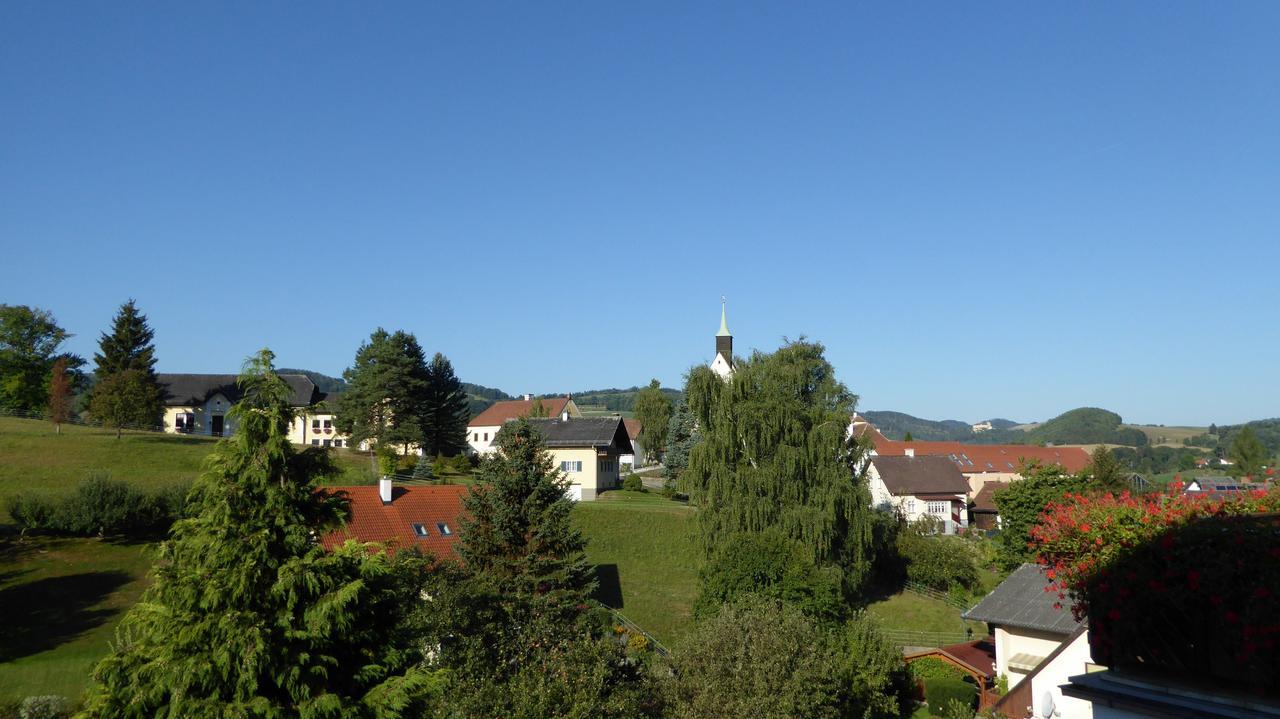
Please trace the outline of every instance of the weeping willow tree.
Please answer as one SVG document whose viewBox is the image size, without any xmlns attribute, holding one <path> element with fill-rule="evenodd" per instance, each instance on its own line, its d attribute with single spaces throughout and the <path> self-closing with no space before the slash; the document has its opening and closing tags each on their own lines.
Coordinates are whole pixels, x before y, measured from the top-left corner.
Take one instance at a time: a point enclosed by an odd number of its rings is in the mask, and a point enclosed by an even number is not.
<svg viewBox="0 0 1280 719">
<path fill-rule="evenodd" d="M 848 437 L 847 429 L 857 398 L 837 379 L 821 345 L 801 340 L 788 343 L 772 354 L 753 353 L 750 359 L 736 363 L 736 372 L 726 381 L 703 366 L 690 371 L 685 393 L 702 439 L 692 450 L 682 484 L 698 508 L 700 542 L 709 555 L 741 533 L 759 533 L 772 528 L 799 542 L 811 552 L 816 562 L 843 568 L 846 591 L 856 593 L 871 570 L 875 529 L 869 494 L 861 469 L 866 448 Z"/>
</svg>

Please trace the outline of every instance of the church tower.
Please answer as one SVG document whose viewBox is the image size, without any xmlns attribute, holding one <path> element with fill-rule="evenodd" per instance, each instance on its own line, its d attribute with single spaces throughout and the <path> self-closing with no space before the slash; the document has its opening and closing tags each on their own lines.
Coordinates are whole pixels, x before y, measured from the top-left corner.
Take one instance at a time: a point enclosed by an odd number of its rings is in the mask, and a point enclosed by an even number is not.
<svg viewBox="0 0 1280 719">
<path fill-rule="evenodd" d="M 725 299 L 722 295 L 722 309 L 720 329 L 716 336 L 716 355 L 710 367 L 712 371 L 723 378 L 728 378 L 734 372 L 733 359 L 733 338 L 728 329 L 725 305 Z"/>
</svg>

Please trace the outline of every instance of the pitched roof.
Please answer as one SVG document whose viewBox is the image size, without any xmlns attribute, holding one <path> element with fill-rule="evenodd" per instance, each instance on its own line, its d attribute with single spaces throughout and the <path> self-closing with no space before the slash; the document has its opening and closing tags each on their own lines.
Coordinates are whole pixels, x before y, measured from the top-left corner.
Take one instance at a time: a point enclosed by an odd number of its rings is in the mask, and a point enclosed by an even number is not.
<svg viewBox="0 0 1280 719">
<path fill-rule="evenodd" d="M 963 618 L 974 621 L 983 621 L 998 625 L 1068 635 L 1079 626 L 1069 609 L 1053 607 L 1059 600 L 1057 593 L 1045 590 L 1050 585 L 1042 567 L 1034 564 L 1024 563 L 969 611 L 962 614 Z"/>
<path fill-rule="evenodd" d="M 639 420 L 633 419 L 623 419 L 623 423 L 626 428 L 629 438 L 633 439 L 633 440 L 638 438 L 642 430 L 642 426 Z"/>
<path fill-rule="evenodd" d="M 605 449 L 613 446 L 621 453 L 626 454 L 632 451 L 629 435 L 620 417 L 597 417 L 595 418 L 543 419 L 529 419 L 530 423 L 541 433 L 546 447 L 588 447 L 596 449 Z"/>
<path fill-rule="evenodd" d="M 350 539 L 360 542 L 378 542 L 386 545 L 392 550 L 415 547 L 440 559 L 454 558 L 463 513 L 462 498 L 470 490 L 464 485 L 399 486 L 393 487 L 391 504 L 381 502 L 378 485 L 325 488 L 330 492 L 345 492 L 350 502 L 351 517 L 345 526 L 322 537 L 321 542 L 326 549 L 333 550 Z M 413 524 L 421 524 L 427 536 L 419 536 Z M 438 524 L 444 524 L 450 533 L 444 534 Z"/>
<path fill-rule="evenodd" d="M 220 393 L 233 403 L 242 398 L 242 393 L 237 385 L 238 375 L 232 374 L 201 374 L 163 373 L 156 376 L 165 394 L 164 401 L 166 406 L 188 406 L 202 404 L 211 396 Z M 309 406 L 323 397 L 311 379 L 301 374 L 280 374 L 279 377 L 287 383 L 293 392 L 290 404 L 295 407 Z"/>
<path fill-rule="evenodd" d="M 891 440 L 877 441 L 875 445 L 876 454 L 887 456 L 903 455 L 908 448 L 914 449 L 916 455 L 947 456 L 963 473 L 1001 472 L 1006 473 L 1017 472 L 1024 460 L 1035 460 L 1045 464 L 1059 464 L 1069 472 L 1080 472 L 1092 461 L 1090 455 L 1081 447 L 1043 447 L 1032 445 L 989 445 L 967 444 L 950 441 L 934 441 L 906 442 Z"/>
<path fill-rule="evenodd" d="M 1006 488 L 1011 484 L 1008 482 L 986 482 L 975 496 L 973 500 L 972 511 L 979 512 L 989 512 L 994 513 L 998 511 L 994 501 L 994 494 L 998 491 Z"/>
<path fill-rule="evenodd" d="M 877 456 L 872 458 L 871 463 L 888 490 L 894 495 L 947 494 L 967 494 L 970 486 L 954 463 L 944 457 L 934 456 Z"/>
<path fill-rule="evenodd" d="M 535 403 L 540 402 L 549 416 L 559 416 L 564 410 L 570 400 L 569 396 L 557 398 L 501 401 L 495 403 L 487 408 L 471 420 L 467 425 L 472 427 L 491 426 L 499 426 L 510 420 L 522 417 L 528 417 L 532 411 Z"/>
</svg>

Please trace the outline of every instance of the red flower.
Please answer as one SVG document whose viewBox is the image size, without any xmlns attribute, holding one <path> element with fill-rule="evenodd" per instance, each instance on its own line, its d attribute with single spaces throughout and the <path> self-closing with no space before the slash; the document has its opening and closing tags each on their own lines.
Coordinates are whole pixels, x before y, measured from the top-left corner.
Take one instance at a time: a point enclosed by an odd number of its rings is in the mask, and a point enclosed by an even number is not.
<svg viewBox="0 0 1280 719">
<path fill-rule="evenodd" d="M 1229 623 L 1236 623 L 1239 617 L 1238 617 L 1237 613 L 1231 610 L 1227 610 L 1224 615 L 1224 619 Z"/>
</svg>

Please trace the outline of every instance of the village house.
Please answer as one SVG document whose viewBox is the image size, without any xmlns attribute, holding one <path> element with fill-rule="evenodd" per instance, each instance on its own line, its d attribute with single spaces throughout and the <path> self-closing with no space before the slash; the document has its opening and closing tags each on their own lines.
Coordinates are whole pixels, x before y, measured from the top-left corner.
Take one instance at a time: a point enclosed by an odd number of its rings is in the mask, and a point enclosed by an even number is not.
<svg viewBox="0 0 1280 719">
<path fill-rule="evenodd" d="M 646 466 L 650 460 L 643 445 L 645 441 L 641 434 L 643 428 L 639 420 L 631 419 L 624 419 L 623 422 L 631 440 L 632 452 L 620 456 L 619 460 L 624 469 L 633 469 Z"/>
<path fill-rule="evenodd" d="M 933 456 L 916 456 L 910 452 L 902 456 L 873 456 L 867 467 L 867 476 L 873 507 L 896 511 L 909 521 L 915 521 L 925 518 L 936 520 L 944 534 L 955 534 L 968 526 L 967 497 L 968 485 L 964 477 L 954 464 L 945 457 Z"/>
<path fill-rule="evenodd" d="M 351 517 L 344 526 L 321 537 L 321 545 L 331 551 L 351 540 L 363 543 L 379 543 L 391 551 L 414 549 L 443 561 L 454 558 L 463 515 L 462 500 L 470 489 L 462 485 L 432 485 L 394 486 L 390 478 L 382 478 L 377 486 L 354 486 L 326 488 L 331 492 L 343 492 L 349 498 Z"/>
<path fill-rule="evenodd" d="M 1022 565 L 977 604 L 962 615 L 966 620 L 986 622 L 992 634 L 995 647 L 997 675 L 1006 675 L 1011 690 L 1016 687 L 1076 632 L 1080 625 L 1059 599 L 1057 593 L 1045 591 L 1051 581 L 1045 576 L 1043 568 L 1035 564 L 1027 563 Z"/>
<path fill-rule="evenodd" d="M 243 397 L 237 383 L 238 374 L 198 374 L 164 373 L 156 376 L 164 394 L 163 428 L 165 432 L 218 437 L 234 434 L 234 421 L 227 415 L 230 408 Z M 347 445 L 347 438 L 336 430 L 332 400 L 319 390 L 309 377 L 301 374 L 282 374 L 278 376 L 292 389 L 290 404 L 298 412 L 288 434 L 291 442 L 304 445 L 343 447 Z"/>
<path fill-rule="evenodd" d="M 566 415 L 571 418 L 578 418 L 583 416 L 570 396 L 554 398 L 536 399 L 526 393 L 522 399 L 496 402 L 472 419 L 467 425 L 467 440 L 470 450 L 476 454 L 485 454 L 495 451 L 496 447 L 493 442 L 502 426 L 507 422 L 522 417 L 530 417 L 536 414 L 546 417 L 559 417 Z"/>
<path fill-rule="evenodd" d="M 970 517 L 970 523 L 975 529 L 986 530 L 998 529 L 1001 525 L 998 510 L 994 499 L 995 493 L 1010 486 L 1008 482 L 993 481 L 985 483 L 979 491 L 974 495 L 969 509 Z"/>
<path fill-rule="evenodd" d="M 620 484 L 620 457 L 633 451 L 625 424 L 620 417 L 576 418 L 563 416 L 553 419 L 530 419 L 530 423 L 540 432 L 554 465 L 570 483 L 567 494 L 573 501 L 593 501 L 601 491 L 618 488 Z"/>
</svg>

